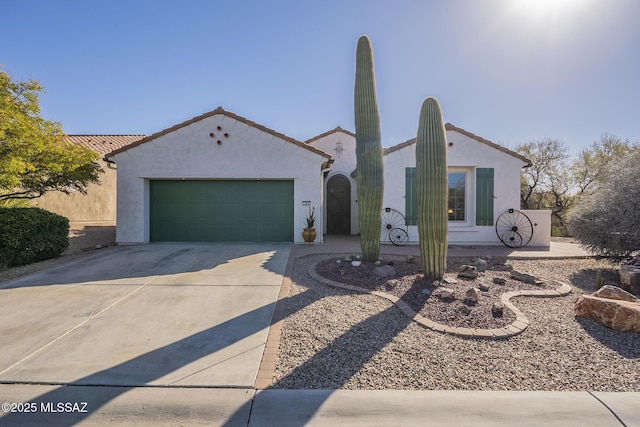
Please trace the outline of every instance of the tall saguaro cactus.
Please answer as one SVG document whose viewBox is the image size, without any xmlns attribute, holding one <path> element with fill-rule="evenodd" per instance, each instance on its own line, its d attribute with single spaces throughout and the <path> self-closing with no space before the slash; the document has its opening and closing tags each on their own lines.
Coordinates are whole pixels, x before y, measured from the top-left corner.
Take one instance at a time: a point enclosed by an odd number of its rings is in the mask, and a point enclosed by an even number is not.
<svg viewBox="0 0 640 427">
<path fill-rule="evenodd" d="M 364 261 L 374 261 L 378 259 L 380 247 L 381 221 L 381 216 L 383 196 L 383 167 L 380 122 L 376 96 L 373 54 L 370 41 L 367 36 L 361 36 L 357 43 L 354 104 L 355 118 L 357 170 L 357 186 L 362 255 Z"/>
<path fill-rule="evenodd" d="M 425 277 L 436 279 L 442 278 L 446 269 L 448 218 L 447 212 L 448 202 L 447 147 L 445 129 L 439 104 L 435 98 L 429 97 L 423 102 L 420 114 L 416 143 L 416 191 L 418 226 L 421 253 L 424 267 Z"/>
</svg>

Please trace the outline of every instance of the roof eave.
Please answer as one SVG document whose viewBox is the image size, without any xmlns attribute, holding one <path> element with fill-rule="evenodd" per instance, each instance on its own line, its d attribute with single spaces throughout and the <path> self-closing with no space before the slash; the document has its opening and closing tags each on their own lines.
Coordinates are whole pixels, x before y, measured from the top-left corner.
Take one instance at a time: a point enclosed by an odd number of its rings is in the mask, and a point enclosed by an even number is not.
<svg viewBox="0 0 640 427">
<path fill-rule="evenodd" d="M 216 115 L 223 115 L 246 124 L 259 130 L 267 133 L 273 136 L 284 140 L 328 159 L 331 159 L 331 155 L 315 147 L 306 144 L 293 138 L 257 123 L 246 118 L 225 110 L 223 107 L 219 106 L 216 109 L 162 130 L 122 148 L 112 151 L 105 156 L 106 159 L 122 153 L 130 149 L 138 146 L 197 122 Z"/>
<path fill-rule="evenodd" d="M 472 133 L 449 123 L 445 123 L 445 131 L 454 131 L 491 147 L 511 156 L 520 159 L 525 164 L 522 168 L 530 167 L 532 164 L 531 160 L 514 151 Z M 385 149 L 383 150 L 383 154 L 386 155 L 392 153 L 415 143 L 417 139 L 413 138 L 406 141 Z"/>
</svg>

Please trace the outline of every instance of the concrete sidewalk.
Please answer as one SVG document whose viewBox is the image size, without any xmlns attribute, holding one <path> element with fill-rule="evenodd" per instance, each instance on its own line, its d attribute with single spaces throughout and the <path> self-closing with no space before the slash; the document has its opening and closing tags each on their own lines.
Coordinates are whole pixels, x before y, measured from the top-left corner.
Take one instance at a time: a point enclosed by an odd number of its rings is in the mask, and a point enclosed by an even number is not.
<svg viewBox="0 0 640 427">
<path fill-rule="evenodd" d="M 538 392 L 464 391 L 342 390 L 265 390 L 258 393 L 254 400 L 249 426 L 253 427 L 290 426 L 470 426 L 478 427 L 491 426 L 599 427 L 640 426 L 640 393 Z"/>
<path fill-rule="evenodd" d="M 154 387 L 107 387 L 32 385 L 0 385 L 0 393 L 4 402 L 21 402 L 23 406 L 14 408 L 23 412 L 26 404 L 32 411 L 11 417 L 0 418 L 0 425 L 25 426 L 37 426 L 49 424 L 57 426 L 77 426 L 120 425 L 152 426 L 199 425 L 232 427 L 367 426 L 458 426 L 491 427 L 495 426 L 596 427 L 640 426 L 640 393 L 557 392 L 355 390 L 270 390 L 256 391 L 252 389 Z M 57 395 L 56 401 L 42 399 L 55 391 Z M 65 410 L 59 403 L 79 404 L 77 408 L 69 407 Z"/>
</svg>

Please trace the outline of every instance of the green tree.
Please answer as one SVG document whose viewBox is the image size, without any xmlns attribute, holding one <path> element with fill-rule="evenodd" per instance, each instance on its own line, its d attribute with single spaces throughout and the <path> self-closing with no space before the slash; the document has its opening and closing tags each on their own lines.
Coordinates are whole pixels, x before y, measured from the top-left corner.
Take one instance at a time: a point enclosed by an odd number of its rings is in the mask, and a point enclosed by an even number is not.
<svg viewBox="0 0 640 427">
<path fill-rule="evenodd" d="M 70 144 L 59 123 L 46 120 L 40 117 L 39 94 L 43 89 L 39 82 L 32 80 L 21 82 L 14 82 L 9 74 L 0 69 L 0 201 L 10 199 L 30 199 L 39 197 L 50 191 L 58 191 L 68 194 L 75 190 L 85 194 L 88 184 L 99 182 L 99 174 L 103 171 L 97 163 L 98 155 L 87 148 Z"/>
</svg>

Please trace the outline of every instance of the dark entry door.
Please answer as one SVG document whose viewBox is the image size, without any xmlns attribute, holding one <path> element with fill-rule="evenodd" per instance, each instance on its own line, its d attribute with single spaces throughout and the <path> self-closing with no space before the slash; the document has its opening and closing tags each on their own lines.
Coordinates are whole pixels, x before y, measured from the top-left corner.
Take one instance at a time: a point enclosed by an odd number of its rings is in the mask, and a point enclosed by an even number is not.
<svg viewBox="0 0 640 427">
<path fill-rule="evenodd" d="M 335 175 L 328 180 L 327 187 L 327 234 L 351 234 L 350 226 L 351 220 L 351 185 L 349 179 L 342 175 Z"/>
</svg>

